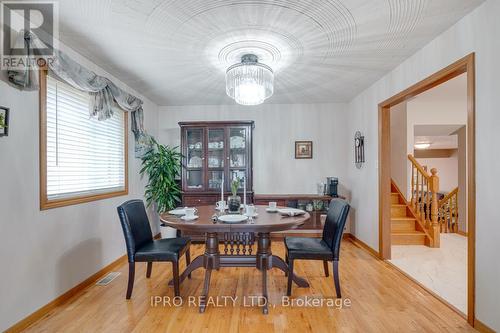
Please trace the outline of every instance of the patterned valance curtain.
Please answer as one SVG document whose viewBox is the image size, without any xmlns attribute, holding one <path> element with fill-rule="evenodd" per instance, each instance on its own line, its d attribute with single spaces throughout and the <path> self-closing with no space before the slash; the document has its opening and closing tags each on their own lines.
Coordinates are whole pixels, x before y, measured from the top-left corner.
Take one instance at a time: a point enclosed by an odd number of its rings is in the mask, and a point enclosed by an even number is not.
<svg viewBox="0 0 500 333">
<path fill-rule="evenodd" d="M 59 50 L 54 50 L 53 54 L 47 62 L 48 69 L 59 78 L 77 89 L 88 92 L 91 97 L 91 101 L 89 111 L 90 116 L 95 117 L 99 120 L 105 120 L 111 118 L 117 106 L 123 110 L 131 113 L 131 129 L 134 134 L 136 144 L 135 149 L 137 158 L 141 156 L 151 148 L 151 137 L 145 132 L 143 122 L 143 101 L 119 88 L 110 80 L 106 77 L 100 76 L 77 63 L 64 53 Z M 15 86 L 23 90 L 38 90 L 38 70 L 31 66 L 26 66 L 19 70 L 19 68 L 8 70 L 9 81 Z M 34 33 L 21 31 L 16 41 L 15 48 L 24 48 L 24 56 L 27 64 L 30 59 L 35 59 L 37 55 L 36 50 L 46 47 L 42 42 Z"/>
</svg>

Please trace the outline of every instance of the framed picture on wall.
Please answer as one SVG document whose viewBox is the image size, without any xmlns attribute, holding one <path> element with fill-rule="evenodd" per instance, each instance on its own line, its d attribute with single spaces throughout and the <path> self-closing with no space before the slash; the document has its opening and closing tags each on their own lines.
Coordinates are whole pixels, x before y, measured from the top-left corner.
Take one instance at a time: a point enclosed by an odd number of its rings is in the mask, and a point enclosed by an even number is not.
<svg viewBox="0 0 500 333">
<path fill-rule="evenodd" d="M 9 128 L 9 108 L 7 108 L 0 106 L 0 137 L 9 135 L 8 134 Z"/>
<path fill-rule="evenodd" d="M 312 159 L 313 157 L 313 145 L 312 141 L 295 141 L 295 158 L 298 159 Z"/>
</svg>

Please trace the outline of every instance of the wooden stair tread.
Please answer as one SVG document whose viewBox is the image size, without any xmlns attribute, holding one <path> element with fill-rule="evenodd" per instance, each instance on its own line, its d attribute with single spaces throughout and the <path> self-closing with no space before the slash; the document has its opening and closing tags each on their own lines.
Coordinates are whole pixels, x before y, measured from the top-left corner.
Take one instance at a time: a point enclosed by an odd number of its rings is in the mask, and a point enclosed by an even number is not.
<svg viewBox="0 0 500 333">
<path fill-rule="evenodd" d="M 391 217 L 391 221 L 394 220 L 405 220 L 416 221 L 416 218 L 408 216 L 404 216 L 400 217 Z"/>
<path fill-rule="evenodd" d="M 403 235 L 420 235 L 425 234 L 424 232 L 416 230 L 414 231 L 400 231 L 394 230 L 396 231 L 392 231 L 392 234 Z"/>
</svg>

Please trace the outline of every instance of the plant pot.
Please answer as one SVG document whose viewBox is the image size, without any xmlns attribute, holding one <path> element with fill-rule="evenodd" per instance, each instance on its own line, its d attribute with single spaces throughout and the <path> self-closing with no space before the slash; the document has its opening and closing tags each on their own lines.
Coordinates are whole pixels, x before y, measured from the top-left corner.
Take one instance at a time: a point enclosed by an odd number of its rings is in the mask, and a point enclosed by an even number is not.
<svg viewBox="0 0 500 333">
<path fill-rule="evenodd" d="M 171 227 L 160 226 L 160 230 L 161 236 L 162 239 L 171 238 L 176 238 L 177 234 L 177 230 Z"/>
<path fill-rule="evenodd" d="M 228 212 L 234 214 L 240 213 L 241 197 L 236 195 L 237 196 L 229 196 L 228 199 Z"/>
</svg>

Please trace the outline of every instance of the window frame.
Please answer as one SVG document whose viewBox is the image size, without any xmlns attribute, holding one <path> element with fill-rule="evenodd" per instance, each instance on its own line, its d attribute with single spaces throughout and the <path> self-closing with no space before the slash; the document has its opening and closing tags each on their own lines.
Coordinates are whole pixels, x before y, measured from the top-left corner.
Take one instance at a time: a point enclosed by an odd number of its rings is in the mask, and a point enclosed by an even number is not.
<svg viewBox="0 0 500 333">
<path fill-rule="evenodd" d="M 128 112 L 125 112 L 124 119 L 124 190 L 112 191 L 95 194 L 77 195 L 67 198 L 55 199 L 49 200 L 47 194 L 47 83 L 48 69 L 40 69 L 39 74 L 39 154 L 40 186 L 40 210 L 44 210 L 90 202 L 120 196 L 128 195 L 129 191 L 128 174 Z"/>
</svg>

